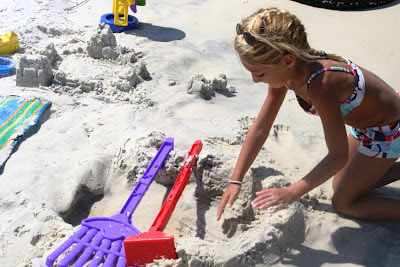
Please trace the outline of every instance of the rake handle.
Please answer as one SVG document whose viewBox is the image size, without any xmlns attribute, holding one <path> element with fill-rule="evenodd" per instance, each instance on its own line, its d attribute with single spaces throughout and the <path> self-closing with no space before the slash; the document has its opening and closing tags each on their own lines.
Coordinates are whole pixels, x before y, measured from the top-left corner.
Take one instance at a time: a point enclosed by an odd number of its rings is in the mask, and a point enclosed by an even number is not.
<svg viewBox="0 0 400 267">
<path fill-rule="evenodd" d="M 161 147 L 144 173 L 126 202 L 122 209 L 121 208 L 120 214 L 123 214 L 127 216 L 131 219 L 132 214 L 139 204 L 143 196 L 149 187 L 154 178 L 158 172 L 161 168 L 165 160 L 169 153 L 173 148 L 174 142 L 173 138 L 170 137 L 165 139 Z"/>
<path fill-rule="evenodd" d="M 193 144 L 191 149 L 175 182 L 162 207 L 152 225 L 149 230 L 149 232 L 156 231 L 162 231 L 165 227 L 168 222 L 177 203 L 189 179 L 193 169 L 197 162 L 198 156 L 203 146 L 201 140 L 196 140 Z"/>
</svg>

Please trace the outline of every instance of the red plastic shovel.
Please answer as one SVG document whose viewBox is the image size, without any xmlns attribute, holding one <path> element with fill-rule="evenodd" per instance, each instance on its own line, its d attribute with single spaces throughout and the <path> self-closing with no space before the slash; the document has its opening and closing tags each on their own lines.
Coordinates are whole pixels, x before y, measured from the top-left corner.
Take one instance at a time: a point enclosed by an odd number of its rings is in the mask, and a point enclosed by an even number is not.
<svg viewBox="0 0 400 267">
<path fill-rule="evenodd" d="M 162 232 L 162 231 L 168 222 L 177 203 L 189 179 L 193 169 L 197 162 L 198 156 L 202 148 L 202 142 L 198 140 L 194 142 L 194 143 L 185 161 L 176 181 L 162 207 L 148 232 L 144 232 L 140 234 L 128 237 L 124 239 L 125 254 L 128 266 L 144 265 L 152 262 L 157 259 L 178 259 L 173 236 Z"/>
</svg>

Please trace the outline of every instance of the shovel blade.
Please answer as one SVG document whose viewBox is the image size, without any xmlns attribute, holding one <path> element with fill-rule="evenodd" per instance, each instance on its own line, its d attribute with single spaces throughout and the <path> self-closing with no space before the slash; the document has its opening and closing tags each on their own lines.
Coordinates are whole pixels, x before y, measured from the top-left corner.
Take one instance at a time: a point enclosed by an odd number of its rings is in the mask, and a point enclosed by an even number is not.
<svg viewBox="0 0 400 267">
<path fill-rule="evenodd" d="M 150 232 L 143 232 L 143 233 L 125 238 L 124 242 L 125 252 L 127 263 L 128 266 L 132 266 L 145 265 L 151 263 L 157 259 L 178 259 L 174 242 L 174 236 L 158 231 L 152 231 Z"/>
</svg>

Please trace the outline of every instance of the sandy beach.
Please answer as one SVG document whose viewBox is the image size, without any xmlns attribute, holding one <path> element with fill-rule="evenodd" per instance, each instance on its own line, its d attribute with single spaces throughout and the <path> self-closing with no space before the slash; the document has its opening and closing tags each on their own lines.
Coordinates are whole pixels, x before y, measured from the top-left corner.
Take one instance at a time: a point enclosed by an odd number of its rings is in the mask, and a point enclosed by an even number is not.
<svg viewBox="0 0 400 267">
<path fill-rule="evenodd" d="M 253 83 L 251 76 L 241 65 L 232 47 L 236 24 L 243 18 L 262 7 L 274 6 L 288 10 L 298 16 L 305 26 L 312 47 L 341 55 L 374 72 L 399 92 L 400 0 L 378 8 L 355 11 L 340 11 L 317 8 L 291 1 L 227 0 L 210 1 L 196 0 L 178 1 L 150 0 L 135 13 L 129 12 L 140 20 L 138 29 L 113 34 L 108 26 L 99 24 L 101 15 L 112 12 L 112 0 L 25 0 L 2 0 L 0 4 L 0 36 L 11 30 L 17 33 L 21 48 L 16 53 L 1 55 L 16 62 L 16 68 L 9 74 L 0 74 L 0 99 L 10 95 L 51 102 L 36 125 L 24 135 L 0 170 L 0 267 L 45 266 L 46 257 L 79 228 L 83 219 L 94 217 L 108 217 L 119 212 L 166 137 L 174 137 L 174 148 L 132 216 L 133 225 L 142 232 L 149 229 L 174 182 L 194 140 L 202 140 L 203 146 L 196 167 L 164 231 L 174 236 L 179 260 L 158 260 L 147 266 L 299 266 L 303 267 L 332 266 L 400 267 L 400 222 L 376 222 L 357 220 L 338 215 L 331 205 L 332 189 L 330 180 L 286 208 L 275 213 L 254 209 L 250 203 L 258 190 L 270 187 L 283 187 L 303 177 L 327 152 L 320 118 L 306 115 L 299 106 L 292 91 L 288 93 L 268 139 L 256 160 L 244 178 L 241 194 L 232 208 L 226 210 L 221 220 L 216 222 L 217 206 L 230 178 L 247 131 L 254 120 L 268 92 L 267 85 Z M 21 83 L 16 73 L 38 58 L 44 60 L 52 74 L 49 84 Z M 400 197 L 400 181 L 376 191 Z"/>
</svg>

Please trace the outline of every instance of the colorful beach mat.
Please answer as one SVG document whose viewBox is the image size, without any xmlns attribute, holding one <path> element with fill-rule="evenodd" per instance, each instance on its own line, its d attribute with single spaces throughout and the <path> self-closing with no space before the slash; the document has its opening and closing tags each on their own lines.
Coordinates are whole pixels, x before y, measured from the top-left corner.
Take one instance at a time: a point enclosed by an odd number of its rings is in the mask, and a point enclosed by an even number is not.
<svg viewBox="0 0 400 267">
<path fill-rule="evenodd" d="M 15 146 L 16 146 L 22 137 L 30 128 L 36 124 L 45 109 L 51 105 L 51 102 L 45 102 L 33 100 L 34 101 L 28 101 L 23 99 L 18 96 L 11 95 L 0 99 L 0 169 L 11 155 Z"/>
</svg>

